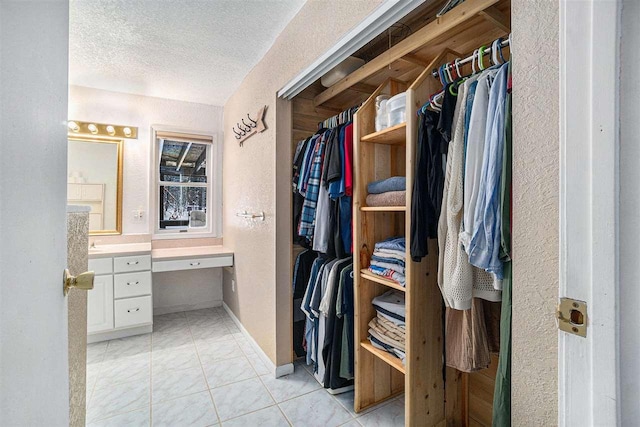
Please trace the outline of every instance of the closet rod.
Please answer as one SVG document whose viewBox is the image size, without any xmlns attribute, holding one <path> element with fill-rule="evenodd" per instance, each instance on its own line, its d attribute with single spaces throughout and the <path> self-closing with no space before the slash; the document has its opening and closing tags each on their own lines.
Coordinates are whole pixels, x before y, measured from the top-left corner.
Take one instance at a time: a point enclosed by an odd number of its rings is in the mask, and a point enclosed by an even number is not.
<svg viewBox="0 0 640 427">
<path fill-rule="evenodd" d="M 459 61 L 458 60 L 458 65 L 463 65 L 473 61 L 476 57 L 473 53 L 472 55 L 465 58 Z M 505 39 L 500 43 L 500 47 L 502 48 L 510 45 L 510 34 L 509 37 Z M 483 55 L 487 55 L 491 53 L 492 51 L 492 47 L 490 46 L 483 51 Z M 433 70 L 432 75 L 437 78 L 439 77 L 438 70 Z"/>
</svg>

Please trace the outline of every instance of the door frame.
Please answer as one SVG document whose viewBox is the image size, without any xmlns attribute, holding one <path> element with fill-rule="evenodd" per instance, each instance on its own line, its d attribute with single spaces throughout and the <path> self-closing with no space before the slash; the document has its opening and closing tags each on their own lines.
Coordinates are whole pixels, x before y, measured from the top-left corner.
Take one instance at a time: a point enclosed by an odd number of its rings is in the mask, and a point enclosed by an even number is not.
<svg viewBox="0 0 640 427">
<path fill-rule="evenodd" d="M 560 195 L 560 247 L 559 296 L 587 301 L 587 338 L 558 331 L 558 422 L 560 426 L 579 425 L 619 425 L 618 321 L 616 312 L 618 292 L 618 218 L 619 88 L 620 0 L 560 0 Z"/>
</svg>

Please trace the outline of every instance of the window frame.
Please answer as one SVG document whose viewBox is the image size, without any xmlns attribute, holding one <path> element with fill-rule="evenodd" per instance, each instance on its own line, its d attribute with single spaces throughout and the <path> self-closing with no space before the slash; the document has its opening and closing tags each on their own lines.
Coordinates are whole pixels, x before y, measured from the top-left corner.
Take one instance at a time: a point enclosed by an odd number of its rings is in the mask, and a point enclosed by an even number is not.
<svg viewBox="0 0 640 427">
<path fill-rule="evenodd" d="M 216 132 L 201 131 L 158 125 L 153 125 L 151 135 L 150 192 L 150 212 L 149 216 L 152 238 L 156 240 L 167 239 L 202 238 L 221 238 L 222 210 L 221 196 L 222 160 Z M 207 164 L 206 169 L 207 183 L 189 182 L 174 182 L 160 181 L 159 154 L 159 136 L 166 133 L 176 137 L 172 140 L 198 143 L 208 145 L 206 159 Z M 200 228 L 189 228 L 185 230 L 160 228 L 160 197 L 159 192 L 161 186 L 190 187 L 203 187 L 207 188 L 206 205 L 206 216 L 207 226 Z"/>
</svg>

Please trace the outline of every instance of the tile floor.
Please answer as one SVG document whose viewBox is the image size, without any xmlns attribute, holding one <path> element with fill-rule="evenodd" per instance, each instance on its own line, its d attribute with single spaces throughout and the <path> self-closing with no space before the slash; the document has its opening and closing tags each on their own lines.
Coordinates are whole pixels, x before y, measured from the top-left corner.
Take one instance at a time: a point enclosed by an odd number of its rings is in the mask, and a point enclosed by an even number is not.
<svg viewBox="0 0 640 427">
<path fill-rule="evenodd" d="M 221 307 L 158 316 L 154 317 L 154 333 L 88 345 L 87 388 L 87 426 L 225 426 L 260 427 L 293 426 L 315 427 L 404 426 L 404 402 L 402 397 L 392 400 L 362 414 L 355 414 L 353 410 L 353 392 L 332 396 L 322 389 L 303 364 L 296 364 L 294 374 L 275 379 L 245 337 Z"/>
</svg>

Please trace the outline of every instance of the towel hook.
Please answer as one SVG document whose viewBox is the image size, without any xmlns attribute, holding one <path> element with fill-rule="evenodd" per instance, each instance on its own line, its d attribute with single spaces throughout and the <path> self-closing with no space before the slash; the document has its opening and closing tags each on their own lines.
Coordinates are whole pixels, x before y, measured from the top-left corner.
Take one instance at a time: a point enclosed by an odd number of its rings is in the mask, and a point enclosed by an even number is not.
<svg viewBox="0 0 640 427">
<path fill-rule="evenodd" d="M 240 133 L 236 131 L 235 127 L 232 127 L 232 131 L 234 132 L 236 140 L 237 139 L 241 139 L 242 136 L 244 136 Z"/>
<path fill-rule="evenodd" d="M 247 124 L 244 119 L 244 118 L 240 121 L 242 121 L 243 125 L 245 125 L 249 132 L 253 127 L 251 124 Z"/>
<path fill-rule="evenodd" d="M 247 113 L 247 117 L 251 123 L 251 127 L 256 128 L 257 126 L 257 121 L 256 121 L 252 119 L 251 118 L 249 114 L 250 113 Z"/>
</svg>

